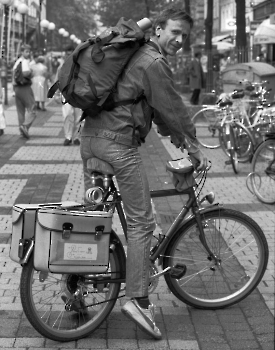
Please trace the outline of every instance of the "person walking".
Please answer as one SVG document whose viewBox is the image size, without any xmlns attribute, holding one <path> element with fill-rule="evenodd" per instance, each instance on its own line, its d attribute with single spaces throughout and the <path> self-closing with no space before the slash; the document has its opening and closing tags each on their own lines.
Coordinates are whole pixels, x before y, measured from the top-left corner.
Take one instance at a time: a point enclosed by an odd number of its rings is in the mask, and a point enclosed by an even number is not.
<svg viewBox="0 0 275 350">
<path fill-rule="evenodd" d="M 72 144 L 76 145 L 80 145 L 80 132 L 79 134 L 80 124 L 81 114 L 82 114 L 81 110 L 72 106 L 68 103 L 64 104 L 62 104 L 62 112 L 63 120 L 64 124 L 63 124 L 65 139 L 63 144 L 64 146 L 68 146 Z M 74 47 L 70 45 L 66 47 L 65 52 L 65 56 L 63 62 L 59 65 L 56 76 L 56 80 L 58 80 L 57 76 L 59 71 L 63 64 L 66 58 L 67 57 L 74 51 Z"/>
<path fill-rule="evenodd" d="M 199 144 L 195 135 L 195 128 L 180 95 L 176 91 L 171 70 L 166 57 L 169 55 L 174 56 L 178 50 L 182 48 L 193 24 L 192 18 L 184 10 L 174 7 L 168 7 L 160 13 L 153 26 L 153 36 L 148 44 L 144 44 L 131 58 L 117 84 L 117 89 L 114 95 L 115 102 L 142 97 L 136 104 L 115 107 L 112 111 L 102 111 L 99 115 L 92 118 L 87 116 L 81 132 L 81 143 L 80 148 L 83 164 L 85 191 L 93 186 L 87 166 L 88 158 L 96 157 L 107 162 L 112 165 L 123 201 L 123 207 L 126 215 L 127 229 L 126 296 L 130 299 L 122 308 L 122 312 L 139 326 L 143 330 L 156 339 L 160 339 L 162 335 L 155 322 L 155 307 L 148 298 L 149 275 L 149 257 L 152 237 L 155 225 L 147 176 L 138 148 L 144 141 L 151 128 L 152 121 L 156 124 L 160 134 L 164 136 L 171 136 L 171 140 L 176 147 L 185 147 L 198 170 L 205 169 L 208 161 L 199 148 Z"/>
<path fill-rule="evenodd" d="M 37 109 L 39 110 L 46 111 L 45 107 L 45 103 L 47 99 L 48 81 L 49 75 L 47 66 L 44 64 L 45 60 L 43 56 L 39 56 L 36 58 L 36 62 L 31 65 L 32 73 L 32 84 L 31 86 L 33 91 Z"/>
<path fill-rule="evenodd" d="M 32 81 L 31 83 L 32 71 L 30 65 L 31 46 L 27 45 L 22 45 L 21 50 L 21 55 L 16 61 L 13 67 L 13 76 L 12 80 L 15 97 L 15 101 L 18 118 L 19 130 L 21 135 L 29 140 L 29 130 L 31 126 L 37 115 L 36 112 L 36 105 L 32 88 L 31 87 Z M 18 79 L 19 75 L 22 78 Z"/>
<path fill-rule="evenodd" d="M 192 95 L 190 101 L 193 105 L 198 105 L 199 103 L 200 92 L 204 85 L 204 75 L 201 63 L 201 59 L 202 55 L 199 51 L 195 55 L 194 59 L 191 61 L 189 69 L 190 75 L 190 88 L 193 90 Z"/>
</svg>

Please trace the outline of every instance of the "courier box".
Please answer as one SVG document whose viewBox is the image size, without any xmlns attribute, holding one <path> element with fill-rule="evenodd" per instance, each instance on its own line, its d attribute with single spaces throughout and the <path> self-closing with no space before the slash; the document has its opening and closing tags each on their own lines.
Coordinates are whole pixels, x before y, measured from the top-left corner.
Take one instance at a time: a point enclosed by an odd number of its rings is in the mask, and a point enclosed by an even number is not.
<svg viewBox="0 0 275 350">
<path fill-rule="evenodd" d="M 109 260 L 109 252 L 110 236 L 112 221 L 112 213 L 97 211 L 82 212 L 80 211 L 68 211 L 56 209 L 40 209 L 37 213 L 37 218 L 35 232 L 34 263 L 35 270 L 44 271 L 48 271 L 56 273 L 101 273 L 107 271 Z"/>
<path fill-rule="evenodd" d="M 36 214 L 37 210 L 46 207 L 65 207 L 63 208 L 80 205 L 79 203 L 68 201 L 55 203 L 33 204 L 17 204 L 13 206 L 12 215 L 12 236 L 10 248 L 10 259 L 20 264 L 23 262 L 23 258 L 26 252 L 28 245 L 28 241 L 34 236 L 35 230 Z"/>
<path fill-rule="evenodd" d="M 23 253 L 19 258 L 19 245 L 21 245 L 29 239 L 34 236 L 35 225 L 36 211 L 41 208 L 40 204 L 18 204 L 13 206 L 12 215 L 12 236 L 10 248 L 10 258 L 14 261 L 18 263 L 22 263 Z"/>
</svg>

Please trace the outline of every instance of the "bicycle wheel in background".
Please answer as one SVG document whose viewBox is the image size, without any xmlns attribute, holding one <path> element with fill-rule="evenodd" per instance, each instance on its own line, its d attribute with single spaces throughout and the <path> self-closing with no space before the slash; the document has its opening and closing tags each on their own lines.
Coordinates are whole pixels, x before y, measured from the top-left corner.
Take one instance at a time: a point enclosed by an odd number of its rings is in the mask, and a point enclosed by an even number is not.
<svg viewBox="0 0 275 350">
<path fill-rule="evenodd" d="M 253 190 L 258 199 L 262 202 L 267 204 L 271 204 L 275 203 L 275 139 L 268 139 L 261 144 L 260 144 L 255 153 L 253 157 L 252 164 L 252 169 L 251 182 Z"/>
<path fill-rule="evenodd" d="M 220 147 L 219 131 L 221 116 L 222 111 L 217 108 L 213 107 L 208 107 L 200 110 L 193 116 L 192 120 L 196 128 L 196 134 L 198 142 L 203 146 L 210 149 L 214 149 Z"/>
<path fill-rule="evenodd" d="M 254 142 L 253 137 L 248 129 L 240 123 L 236 122 L 232 125 L 232 129 L 234 136 L 234 149 L 237 155 L 239 163 L 244 163 L 250 161 L 253 154 L 254 148 Z M 227 138 L 225 130 L 225 124 L 220 129 L 220 135 L 219 133 L 221 147 L 227 156 L 230 157 L 230 153 L 227 144 Z"/>
<path fill-rule="evenodd" d="M 23 266 L 20 285 L 20 292 L 23 309 L 29 321 L 38 332 L 45 337 L 57 341 L 71 341 L 85 337 L 99 327 L 109 314 L 115 305 L 120 289 L 120 283 L 103 283 L 104 277 L 113 278 L 119 278 L 120 274 L 123 268 L 119 253 L 119 249 L 114 249 L 110 254 L 109 270 L 104 274 L 99 274 L 102 278 L 101 282 L 91 283 L 87 284 L 88 280 L 84 275 L 69 274 L 58 274 L 41 272 L 34 269 L 33 262 L 33 258 L 30 258 L 27 264 Z M 92 278 L 92 274 L 88 277 Z"/>
<path fill-rule="evenodd" d="M 262 278 L 266 269 L 268 260 L 268 246 L 264 233 L 254 220 L 242 213 L 234 210 L 219 208 L 201 215 L 207 245 L 216 258 L 216 260 L 212 258 L 202 244 L 200 239 L 197 221 L 193 218 L 178 229 L 165 251 L 164 257 L 163 268 L 180 264 L 186 265 L 186 274 L 178 280 L 168 274 L 164 275 L 169 288 L 174 295 L 185 303 L 194 307 L 204 309 L 213 309 L 224 308 L 239 302 L 246 297 L 255 289 Z"/>
</svg>

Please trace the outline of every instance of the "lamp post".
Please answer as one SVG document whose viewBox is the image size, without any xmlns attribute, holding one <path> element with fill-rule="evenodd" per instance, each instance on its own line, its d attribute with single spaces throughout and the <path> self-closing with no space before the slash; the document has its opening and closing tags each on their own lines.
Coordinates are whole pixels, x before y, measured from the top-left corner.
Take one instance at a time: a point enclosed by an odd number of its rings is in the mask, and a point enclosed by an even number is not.
<svg viewBox="0 0 275 350">
<path fill-rule="evenodd" d="M 60 28 L 58 31 L 58 32 L 61 36 L 61 52 L 63 52 L 63 34 L 65 33 L 65 29 L 64 28 Z"/>
<path fill-rule="evenodd" d="M 4 5 L 4 26 L 3 41 L 1 49 L 2 64 L 1 71 L 1 76 L 2 84 L 4 87 L 4 104 L 8 106 L 8 96 L 7 75 L 7 70 L 8 68 L 7 63 L 8 59 L 7 55 L 8 49 L 7 51 L 8 45 L 7 39 L 8 35 L 8 22 L 9 10 L 9 6 L 13 5 L 14 1 L 15 0 L 0 0 L 0 4 Z"/>
<path fill-rule="evenodd" d="M 65 47 L 67 44 L 67 39 L 69 36 L 69 31 L 68 33 L 65 29 L 65 33 L 64 31 L 63 36 L 65 39 Z"/>
<path fill-rule="evenodd" d="M 55 28 L 55 24 L 52 22 L 50 22 L 48 26 L 48 30 L 50 30 L 51 34 L 51 41 L 50 50 L 53 51 L 53 35 Z"/>
<path fill-rule="evenodd" d="M 50 23 L 47 19 L 43 19 L 42 21 L 41 19 L 40 26 L 43 30 L 43 35 L 45 36 L 43 46 L 43 53 L 47 52 L 46 51 L 47 45 L 47 31 Z"/>
<path fill-rule="evenodd" d="M 17 11 L 21 14 L 22 18 L 22 43 L 25 44 L 26 42 L 26 35 L 25 20 L 25 16 L 28 12 L 28 6 L 24 3 L 19 3 L 17 7 Z"/>
</svg>

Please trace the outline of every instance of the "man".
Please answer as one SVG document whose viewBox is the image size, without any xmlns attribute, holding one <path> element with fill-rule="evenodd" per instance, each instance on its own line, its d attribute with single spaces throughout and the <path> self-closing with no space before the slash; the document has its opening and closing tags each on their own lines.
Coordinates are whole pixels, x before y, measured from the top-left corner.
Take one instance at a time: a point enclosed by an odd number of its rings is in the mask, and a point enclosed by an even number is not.
<svg viewBox="0 0 275 350">
<path fill-rule="evenodd" d="M 62 104 L 62 112 L 64 124 L 63 123 L 65 139 L 63 144 L 64 146 L 68 146 L 72 144 L 72 142 L 75 146 L 80 144 L 79 135 L 79 131 L 81 114 L 81 110 L 70 105 L 71 104 L 65 103 L 67 104 Z M 64 60 L 74 51 L 74 47 L 70 45 L 66 47 Z M 63 61 L 58 68 L 57 72 L 57 76 L 59 70 L 64 62 L 65 61 Z M 58 79 L 56 76 L 56 80 Z"/>
<path fill-rule="evenodd" d="M 198 53 L 195 53 L 195 58 L 191 62 L 189 69 L 190 73 L 190 88 L 194 90 L 193 91 L 190 102 L 194 105 L 198 105 L 199 101 L 199 98 L 201 90 L 204 84 L 204 75 L 202 67 L 200 60 L 201 60 L 202 55 L 200 52 L 196 52 Z"/>
<path fill-rule="evenodd" d="M 31 87 L 31 83 L 32 71 L 30 65 L 31 47 L 28 45 L 23 45 L 21 48 L 21 56 L 17 60 L 14 65 L 13 70 L 13 85 L 15 96 L 15 102 L 18 116 L 19 130 L 22 136 L 29 140 L 29 130 L 32 124 L 36 117 L 36 105 L 32 88 Z M 24 83 L 20 83 L 14 79 L 17 66 L 21 63 L 22 65 L 22 72 L 24 79 Z"/>
<path fill-rule="evenodd" d="M 195 130 L 181 98 L 175 89 L 171 72 L 166 59 L 166 55 L 175 55 L 189 34 L 193 22 L 190 16 L 182 10 L 171 7 L 163 11 L 157 19 L 154 28 L 155 34 L 151 40 L 151 45 L 144 44 L 131 59 L 117 84 L 117 92 L 115 96 L 115 101 L 131 99 L 143 94 L 141 101 L 133 106 L 121 106 L 109 111 L 104 111 L 94 118 L 87 117 L 82 131 L 81 144 L 81 154 L 83 162 L 85 189 L 92 187 L 86 161 L 91 157 L 97 157 L 107 162 L 113 166 L 122 198 L 127 221 L 127 230 L 128 238 L 126 276 L 126 296 L 132 299 L 122 307 L 122 312 L 134 321 L 141 328 L 156 339 L 161 339 L 161 333 L 154 321 L 154 307 L 150 302 L 148 297 L 149 271 L 149 257 L 152 233 L 155 227 L 148 182 L 138 147 L 143 142 L 151 127 L 152 119 L 157 126 L 160 133 L 166 136 L 171 135 L 171 139 L 176 146 L 185 146 L 195 163 L 199 164 L 198 169 L 204 169 L 208 162 L 199 149 L 195 134 Z"/>
</svg>

